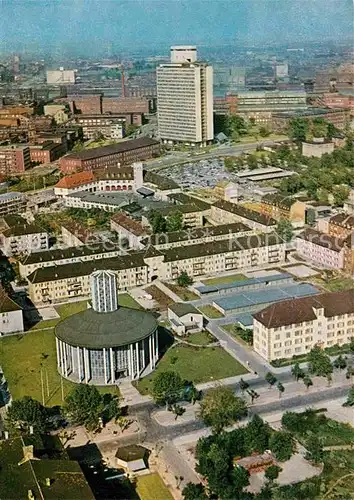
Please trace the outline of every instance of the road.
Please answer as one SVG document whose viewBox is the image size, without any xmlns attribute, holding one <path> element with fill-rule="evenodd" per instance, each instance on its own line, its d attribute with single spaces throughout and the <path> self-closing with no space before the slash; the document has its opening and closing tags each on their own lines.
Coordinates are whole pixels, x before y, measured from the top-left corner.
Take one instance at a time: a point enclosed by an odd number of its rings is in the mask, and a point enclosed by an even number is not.
<svg viewBox="0 0 354 500">
<path fill-rule="evenodd" d="M 237 156 L 243 153 L 256 150 L 261 145 L 272 145 L 278 141 L 272 140 L 267 141 L 261 141 L 250 143 L 239 144 L 230 146 L 226 145 L 222 145 L 208 152 L 190 155 L 190 153 L 178 152 L 174 152 L 173 154 L 154 160 L 146 162 L 146 168 L 160 168 L 189 162 L 193 162 L 225 156 Z"/>
</svg>

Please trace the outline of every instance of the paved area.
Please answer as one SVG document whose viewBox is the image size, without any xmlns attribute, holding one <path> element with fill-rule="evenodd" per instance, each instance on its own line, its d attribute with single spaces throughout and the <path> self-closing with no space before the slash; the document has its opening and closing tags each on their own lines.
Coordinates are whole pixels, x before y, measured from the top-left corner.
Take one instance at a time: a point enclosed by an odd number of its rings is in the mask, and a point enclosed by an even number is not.
<svg viewBox="0 0 354 500">
<path fill-rule="evenodd" d="M 147 309 L 152 309 L 156 307 L 157 303 L 154 299 L 150 298 L 151 297 L 145 290 L 140 287 L 141 288 L 135 288 L 130 290 L 129 293 L 141 306 L 142 308 Z"/>
<path fill-rule="evenodd" d="M 58 313 L 54 307 L 53 306 L 50 306 L 46 307 L 38 308 L 38 313 L 42 318 L 43 320 L 47 320 L 56 319 L 60 317 Z"/>
<path fill-rule="evenodd" d="M 272 269 L 273 270 L 263 270 L 251 272 L 246 272 L 245 275 L 249 278 L 258 278 L 270 276 L 274 275 L 281 274 L 280 271 Z"/>
<path fill-rule="evenodd" d="M 313 276 L 319 273 L 315 270 L 303 264 L 299 264 L 301 265 L 287 267 L 283 268 L 285 271 L 299 278 L 304 278 Z"/>
<path fill-rule="evenodd" d="M 137 389 L 132 385 L 130 381 L 125 381 L 119 384 L 119 388 L 121 395 L 123 399 L 122 403 L 130 406 L 147 402 L 152 401 L 151 397 L 147 395 L 145 396 L 141 395 Z"/>
</svg>

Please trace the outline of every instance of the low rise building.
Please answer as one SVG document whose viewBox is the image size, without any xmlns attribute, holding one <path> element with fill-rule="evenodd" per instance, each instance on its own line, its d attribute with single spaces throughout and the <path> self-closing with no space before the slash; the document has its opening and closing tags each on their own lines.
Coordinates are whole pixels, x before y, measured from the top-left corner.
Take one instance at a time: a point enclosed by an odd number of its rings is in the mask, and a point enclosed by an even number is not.
<svg viewBox="0 0 354 500">
<path fill-rule="evenodd" d="M 245 207 L 245 206 L 233 203 L 224 200 L 220 200 L 212 204 L 210 214 L 211 219 L 218 223 L 222 224 L 236 222 L 241 222 L 255 230 L 266 233 L 273 232 L 277 223 L 274 218 L 251 209 Z"/>
<path fill-rule="evenodd" d="M 24 331 L 23 316 L 23 312 L 21 307 L 9 297 L 1 285 L 0 286 L 0 337 L 9 334 L 16 333 L 20 333 Z"/>
<path fill-rule="evenodd" d="M 39 144 L 30 146 L 30 158 L 32 162 L 43 163 L 49 163 L 54 161 L 58 159 L 66 153 L 66 147 L 62 144 L 55 143 L 51 141 L 46 142 L 48 143 Z"/>
<path fill-rule="evenodd" d="M 73 173 L 78 171 L 93 170 L 109 167 L 128 166 L 136 162 L 143 161 L 159 155 L 160 150 L 160 146 L 159 142 L 147 137 L 140 137 L 142 138 L 128 140 L 117 144 L 84 150 L 78 153 L 72 153 L 60 159 L 59 164 L 60 168 L 63 173 Z"/>
<path fill-rule="evenodd" d="M 305 231 L 296 237 L 296 250 L 298 255 L 308 261 L 310 261 L 317 265 L 331 269 L 342 270 L 344 266 L 344 261 L 346 241 L 337 237 L 329 235 L 313 229 L 306 229 Z"/>
<path fill-rule="evenodd" d="M 350 342 L 354 335 L 354 289 L 346 291 L 327 293 L 274 303 L 261 311 L 254 314 L 253 330 L 254 336 L 253 346 L 256 352 L 268 361 L 272 361 L 281 358 L 291 358 L 295 355 L 306 355 L 314 346 L 329 347 L 336 345 L 342 345 Z"/>
<path fill-rule="evenodd" d="M 69 113 L 68 113 L 65 105 L 61 104 L 46 104 L 43 109 L 45 117 L 46 116 L 50 116 L 54 119 L 55 123 L 59 125 L 66 122 L 67 121 L 69 117 Z"/>
<path fill-rule="evenodd" d="M 125 238 L 128 240 L 128 246 L 131 248 L 141 249 L 145 246 L 142 242 L 143 238 L 147 236 L 148 232 L 147 228 L 142 225 L 141 222 L 135 220 L 130 217 L 123 212 L 119 212 L 112 216 L 110 224 L 111 230 L 117 232 L 122 240 Z"/>
<path fill-rule="evenodd" d="M 2 220 L 0 236 L 0 245 L 3 253 L 7 256 L 17 255 L 23 253 L 30 253 L 50 248 L 49 247 L 49 237 L 47 232 L 36 224 L 34 223 L 29 223 L 21 217 L 17 215 L 7 215 Z"/>
<path fill-rule="evenodd" d="M 312 142 L 305 141 L 307 142 L 302 142 L 302 155 L 306 157 L 316 157 L 320 158 L 325 154 L 331 154 L 334 150 L 334 142 L 327 140 L 327 141 L 322 138 L 317 139 L 315 137 Z"/>
<path fill-rule="evenodd" d="M 181 302 L 173 304 L 169 306 L 168 311 L 168 318 L 171 324 L 171 327 L 174 332 L 181 336 L 198 331 L 204 330 L 203 329 L 204 322 L 203 318 L 203 314 L 194 307 L 193 305 Z"/>
<path fill-rule="evenodd" d="M 97 139 L 99 136 L 108 139 L 118 140 L 123 138 L 125 134 L 126 125 L 126 116 L 110 114 L 105 115 L 99 114 L 101 115 L 75 115 L 71 121 L 81 126 L 82 128 L 83 134 L 86 139 Z"/>
<path fill-rule="evenodd" d="M 276 194 L 268 194 L 263 197 L 260 204 L 260 212 L 266 215 L 278 220 L 283 218 L 287 219 L 292 223 L 294 227 L 303 227 L 305 223 L 306 213 L 306 203 L 291 197 L 286 197 Z"/>
<path fill-rule="evenodd" d="M 8 193 L 0 194 L 0 216 L 11 214 L 18 214 L 26 211 L 27 200 L 24 194 L 17 192 L 10 192 Z"/>
<path fill-rule="evenodd" d="M 77 247 L 77 246 L 93 244 L 98 242 L 98 238 L 90 231 L 83 225 L 78 222 L 70 221 L 62 223 L 61 230 L 61 236 L 64 244 L 70 247 Z"/>
</svg>

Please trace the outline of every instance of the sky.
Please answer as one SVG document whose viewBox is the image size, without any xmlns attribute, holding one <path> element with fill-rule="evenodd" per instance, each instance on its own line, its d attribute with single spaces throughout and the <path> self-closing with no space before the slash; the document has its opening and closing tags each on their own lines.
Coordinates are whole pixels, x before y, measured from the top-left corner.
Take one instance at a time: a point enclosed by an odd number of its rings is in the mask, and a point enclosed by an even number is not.
<svg viewBox="0 0 354 500">
<path fill-rule="evenodd" d="M 0 48 L 1 52 L 48 50 L 54 53 L 74 46 L 83 52 L 95 51 L 99 47 L 111 45 L 113 50 L 150 48 L 164 45 L 190 43 L 209 45 L 247 42 L 252 43 L 309 41 L 344 38 L 353 35 L 353 0 L 0 0 Z"/>
</svg>

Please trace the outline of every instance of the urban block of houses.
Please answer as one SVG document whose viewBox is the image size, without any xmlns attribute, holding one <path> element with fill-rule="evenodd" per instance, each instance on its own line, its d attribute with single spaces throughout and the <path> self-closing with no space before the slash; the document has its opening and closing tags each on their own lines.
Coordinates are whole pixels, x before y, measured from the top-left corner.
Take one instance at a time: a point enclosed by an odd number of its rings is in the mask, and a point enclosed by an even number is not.
<svg viewBox="0 0 354 500">
<path fill-rule="evenodd" d="M 25 195 L 21 193 L 17 192 L 10 192 L 8 193 L 0 194 L 0 216 L 11 214 L 18 214 L 26 211 L 27 200 Z"/>
<path fill-rule="evenodd" d="M 333 236 L 344 239 L 350 235 L 354 232 L 354 215 L 349 215 L 345 213 L 340 213 L 330 218 L 328 222 L 328 233 Z"/>
<path fill-rule="evenodd" d="M 295 355 L 306 354 L 315 346 L 327 347 L 349 343 L 354 336 L 354 289 L 346 291 L 327 293 L 274 303 L 261 311 L 254 314 L 253 328 L 254 336 L 253 346 L 256 352 L 268 361 L 272 361 L 281 358 L 290 358 Z"/>
<path fill-rule="evenodd" d="M 213 221 L 222 224 L 236 222 L 241 222 L 247 225 L 256 231 L 260 231 L 266 233 L 273 232 L 277 223 L 275 219 L 267 214 L 263 214 L 255 210 L 250 209 L 242 205 L 233 203 L 223 200 L 219 200 L 210 206 L 210 216 Z"/>
<path fill-rule="evenodd" d="M 305 223 L 306 213 L 306 203 L 296 199 L 275 194 L 264 195 L 261 201 L 260 208 L 261 213 L 278 220 L 282 218 L 288 219 L 294 227 L 303 227 Z"/>
<path fill-rule="evenodd" d="M 191 304 L 180 302 L 178 302 L 173 304 L 168 307 L 168 318 L 170 322 L 172 330 L 178 335 L 182 336 L 191 333 L 203 330 L 203 314 L 199 311 Z"/>
<path fill-rule="evenodd" d="M 117 232 L 121 239 L 126 238 L 128 241 L 128 246 L 131 248 L 141 249 L 146 246 L 142 240 L 147 236 L 149 232 L 148 228 L 143 226 L 140 222 L 130 217 L 123 212 L 118 212 L 112 216 L 110 223 L 111 230 Z"/>
<path fill-rule="evenodd" d="M 7 256 L 16 255 L 22 253 L 31 253 L 37 251 L 44 250 L 49 248 L 49 240 L 48 233 L 34 223 L 29 223 L 19 215 L 7 215 L 1 220 L 0 246 L 3 252 Z"/>
<path fill-rule="evenodd" d="M 20 333 L 24 331 L 23 316 L 23 312 L 21 307 L 14 301 L 9 297 L 2 286 L 0 286 L 0 336 L 15 333 Z"/>
<path fill-rule="evenodd" d="M 175 280 L 184 270 L 192 277 L 213 274 L 236 269 L 249 269 L 264 265 L 285 262 L 285 245 L 276 234 L 263 234 L 234 238 L 231 242 L 227 240 L 215 241 L 201 244 L 184 246 L 159 251 L 151 245 L 146 249 L 113 258 L 83 262 L 79 265 L 74 263 L 37 269 L 27 277 L 29 284 L 29 294 L 34 303 L 48 303 L 68 300 L 69 298 L 81 296 L 88 297 L 90 292 L 90 274 L 97 269 L 110 269 L 116 272 L 118 276 L 119 289 L 124 290 L 145 285 L 157 278 L 164 280 Z"/>
<path fill-rule="evenodd" d="M 74 247 L 96 243 L 99 241 L 97 237 L 82 224 L 78 222 L 74 221 L 64 221 L 61 226 L 61 236 L 64 244 L 68 247 Z"/>
</svg>

